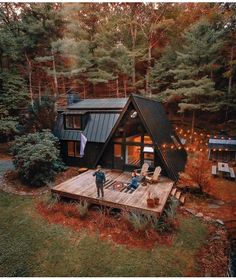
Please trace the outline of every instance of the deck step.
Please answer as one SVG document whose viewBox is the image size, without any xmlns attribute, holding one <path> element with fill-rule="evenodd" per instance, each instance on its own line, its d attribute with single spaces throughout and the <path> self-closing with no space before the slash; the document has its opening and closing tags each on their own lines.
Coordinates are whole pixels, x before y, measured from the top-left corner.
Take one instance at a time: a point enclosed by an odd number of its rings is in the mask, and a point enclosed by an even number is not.
<svg viewBox="0 0 236 279">
<path fill-rule="evenodd" d="M 176 194 L 177 188 L 173 188 L 171 192 L 171 195 L 174 196 Z"/>
<path fill-rule="evenodd" d="M 177 191 L 175 195 L 175 198 L 179 200 L 181 195 L 181 191 Z"/>
<path fill-rule="evenodd" d="M 181 204 L 183 205 L 185 202 L 186 197 L 183 195 L 181 195 L 180 199 L 179 199 Z"/>
</svg>

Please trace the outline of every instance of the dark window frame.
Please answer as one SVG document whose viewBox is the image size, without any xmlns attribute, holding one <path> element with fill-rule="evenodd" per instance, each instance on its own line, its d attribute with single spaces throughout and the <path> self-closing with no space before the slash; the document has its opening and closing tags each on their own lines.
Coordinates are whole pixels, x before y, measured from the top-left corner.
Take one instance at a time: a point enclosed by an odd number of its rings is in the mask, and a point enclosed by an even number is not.
<svg viewBox="0 0 236 279">
<path fill-rule="evenodd" d="M 64 117 L 64 129 L 67 130 L 79 130 L 79 131 L 83 130 L 83 119 L 82 115 L 78 114 L 65 114 Z M 73 127 L 70 127 L 67 126 L 67 117 L 72 117 L 73 119 Z M 80 126 L 79 128 L 75 128 L 74 125 L 75 127 L 75 117 L 79 117 L 80 119 Z"/>
</svg>

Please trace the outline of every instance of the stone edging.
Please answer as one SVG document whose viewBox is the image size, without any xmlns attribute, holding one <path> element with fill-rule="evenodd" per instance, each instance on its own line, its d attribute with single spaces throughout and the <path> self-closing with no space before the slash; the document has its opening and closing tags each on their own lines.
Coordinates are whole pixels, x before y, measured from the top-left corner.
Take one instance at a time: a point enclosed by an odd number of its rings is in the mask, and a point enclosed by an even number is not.
<svg viewBox="0 0 236 279">
<path fill-rule="evenodd" d="M 220 219 L 214 219 L 208 216 L 204 216 L 203 213 L 195 211 L 195 210 L 182 206 L 181 208 L 183 209 L 194 216 L 198 218 L 200 218 L 204 220 L 206 222 L 211 223 L 215 223 L 219 225 L 223 226 L 225 225 L 223 221 Z"/>
</svg>

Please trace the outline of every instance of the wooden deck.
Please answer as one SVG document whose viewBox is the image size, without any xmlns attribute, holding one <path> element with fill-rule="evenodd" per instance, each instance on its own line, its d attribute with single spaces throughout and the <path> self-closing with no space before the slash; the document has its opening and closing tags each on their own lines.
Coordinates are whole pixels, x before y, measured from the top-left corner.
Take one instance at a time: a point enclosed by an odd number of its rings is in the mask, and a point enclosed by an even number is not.
<svg viewBox="0 0 236 279">
<path fill-rule="evenodd" d="M 133 193 L 125 193 L 125 189 L 122 191 L 114 190 L 114 182 L 121 182 L 125 183 L 130 182 L 131 178 L 131 174 L 126 172 L 118 172 L 110 170 L 104 170 L 106 175 L 107 180 L 104 189 L 104 199 L 95 198 L 97 195 L 95 183 L 95 179 L 93 176 L 94 170 L 89 170 L 85 172 L 54 187 L 53 187 L 51 191 L 58 194 L 63 197 L 71 198 L 77 200 L 85 200 L 89 203 L 102 205 L 114 208 L 124 209 L 129 211 L 133 210 L 137 210 L 146 213 L 153 213 L 160 216 L 163 210 L 169 195 L 172 189 L 174 182 L 169 179 L 165 177 L 161 177 L 159 182 L 155 184 L 148 184 L 145 186 L 140 185 Z M 148 192 L 150 191 L 151 196 L 153 195 L 158 196 L 160 201 L 159 205 L 154 208 L 148 208 L 146 202 L 147 197 L 148 199 Z"/>
</svg>

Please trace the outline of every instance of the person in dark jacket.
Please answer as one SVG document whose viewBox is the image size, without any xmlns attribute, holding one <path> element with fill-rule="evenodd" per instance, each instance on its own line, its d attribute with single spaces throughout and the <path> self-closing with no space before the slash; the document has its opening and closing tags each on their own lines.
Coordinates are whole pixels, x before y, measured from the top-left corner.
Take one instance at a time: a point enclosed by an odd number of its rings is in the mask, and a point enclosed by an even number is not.
<svg viewBox="0 0 236 279">
<path fill-rule="evenodd" d="M 101 167 L 99 164 L 97 167 L 97 171 L 93 173 L 93 176 L 95 176 L 95 180 L 97 189 L 97 198 L 101 197 L 100 196 L 100 192 L 101 192 L 101 196 L 103 199 L 104 195 L 104 189 L 103 191 L 104 184 L 106 180 L 105 174 L 104 173 L 101 169 Z"/>
</svg>

